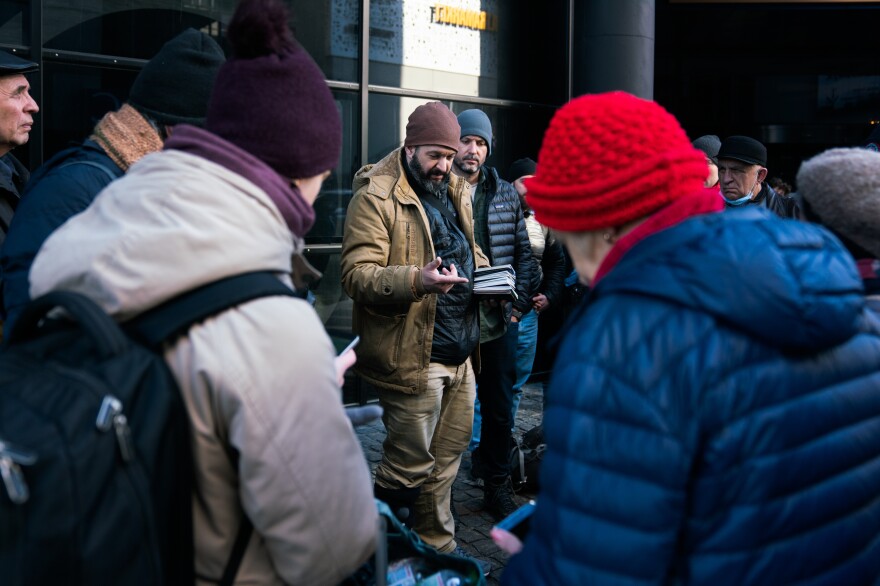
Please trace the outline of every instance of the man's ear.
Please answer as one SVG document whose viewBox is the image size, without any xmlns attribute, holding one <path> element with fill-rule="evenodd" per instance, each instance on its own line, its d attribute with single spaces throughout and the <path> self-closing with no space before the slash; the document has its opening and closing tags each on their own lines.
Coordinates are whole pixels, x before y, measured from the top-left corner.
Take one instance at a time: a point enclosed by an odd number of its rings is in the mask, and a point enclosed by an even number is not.
<svg viewBox="0 0 880 586">
<path fill-rule="evenodd" d="M 767 177 L 768 171 L 767 169 L 763 167 L 759 169 L 757 176 L 757 181 L 760 182 L 764 182 L 764 181 Z"/>
<path fill-rule="evenodd" d="M 404 149 L 407 160 L 408 161 L 410 161 L 414 155 L 415 151 L 417 147 L 413 146 L 405 146 Z"/>
</svg>

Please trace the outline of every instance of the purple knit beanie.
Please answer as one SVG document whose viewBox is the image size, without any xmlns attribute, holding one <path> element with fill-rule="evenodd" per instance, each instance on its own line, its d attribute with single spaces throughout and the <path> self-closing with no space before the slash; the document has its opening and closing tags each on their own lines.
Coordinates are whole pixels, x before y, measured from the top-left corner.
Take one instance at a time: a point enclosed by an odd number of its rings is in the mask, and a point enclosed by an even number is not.
<svg viewBox="0 0 880 586">
<path fill-rule="evenodd" d="M 209 105 L 205 128 L 259 158 L 281 175 L 288 178 L 309 178 L 336 167 L 340 158 L 342 134 L 340 116 L 330 90 L 321 71 L 311 57 L 295 40 L 288 26 L 288 9 L 278 0 L 241 0 L 228 26 L 227 37 L 233 56 L 220 68 Z"/>
</svg>

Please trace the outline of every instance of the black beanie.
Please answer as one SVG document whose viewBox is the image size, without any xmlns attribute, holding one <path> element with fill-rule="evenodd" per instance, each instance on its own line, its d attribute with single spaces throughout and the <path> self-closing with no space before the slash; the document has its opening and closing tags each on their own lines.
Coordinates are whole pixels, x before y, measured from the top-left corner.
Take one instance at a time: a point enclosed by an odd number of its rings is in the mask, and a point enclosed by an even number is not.
<svg viewBox="0 0 880 586">
<path fill-rule="evenodd" d="M 143 68 L 133 83 L 128 100 L 131 105 L 160 124 L 172 125 L 182 123 L 204 126 L 209 99 L 217 72 L 226 59 L 218 43 L 206 34 L 189 28 L 164 44 L 160 50 Z"/>
<path fill-rule="evenodd" d="M 535 175 L 536 169 L 536 162 L 530 158 L 522 158 L 513 162 L 508 172 L 508 181 L 512 183 L 523 176 L 530 175 Z"/>
</svg>

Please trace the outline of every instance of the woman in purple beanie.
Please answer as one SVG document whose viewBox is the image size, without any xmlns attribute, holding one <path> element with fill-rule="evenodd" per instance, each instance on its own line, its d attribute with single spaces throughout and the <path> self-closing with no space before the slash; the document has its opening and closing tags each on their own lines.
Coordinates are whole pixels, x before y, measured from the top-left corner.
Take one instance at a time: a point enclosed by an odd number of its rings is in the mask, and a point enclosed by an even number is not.
<svg viewBox="0 0 880 586">
<path fill-rule="evenodd" d="M 290 285 L 291 257 L 303 249 L 303 238 L 314 221 L 313 205 L 325 177 L 339 163 L 341 124 L 334 100 L 317 65 L 289 33 L 287 12 L 279 0 L 243 0 L 227 28 L 233 54 L 217 76 L 204 129 L 179 124 L 161 152 L 143 157 L 124 177 L 110 184 L 87 210 L 64 225 L 45 243 L 30 272 L 33 296 L 61 288 L 85 294 L 122 322 L 184 292 L 228 276 L 254 271 L 272 271 Z M 206 320 L 166 348 L 166 358 L 180 388 L 190 417 L 195 471 L 193 506 L 195 537 L 195 572 L 199 583 L 219 582 L 245 516 L 255 527 L 236 577 L 241 583 L 338 584 L 373 553 L 377 518 L 369 470 L 341 400 L 335 350 L 314 310 L 304 301 L 290 297 L 265 297 L 245 303 Z M 351 352 L 341 362 L 354 363 Z"/>
</svg>

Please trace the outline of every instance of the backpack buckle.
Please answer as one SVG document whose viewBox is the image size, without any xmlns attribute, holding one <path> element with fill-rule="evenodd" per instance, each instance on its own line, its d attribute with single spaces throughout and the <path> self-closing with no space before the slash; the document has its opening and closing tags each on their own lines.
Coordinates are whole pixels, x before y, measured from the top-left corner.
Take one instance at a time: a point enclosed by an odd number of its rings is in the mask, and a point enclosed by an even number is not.
<svg viewBox="0 0 880 586">
<path fill-rule="evenodd" d="M 32 452 L 0 440 L 0 476 L 10 500 L 15 504 L 24 504 L 29 498 L 29 491 L 21 467 L 36 464 L 37 456 Z"/>
</svg>

